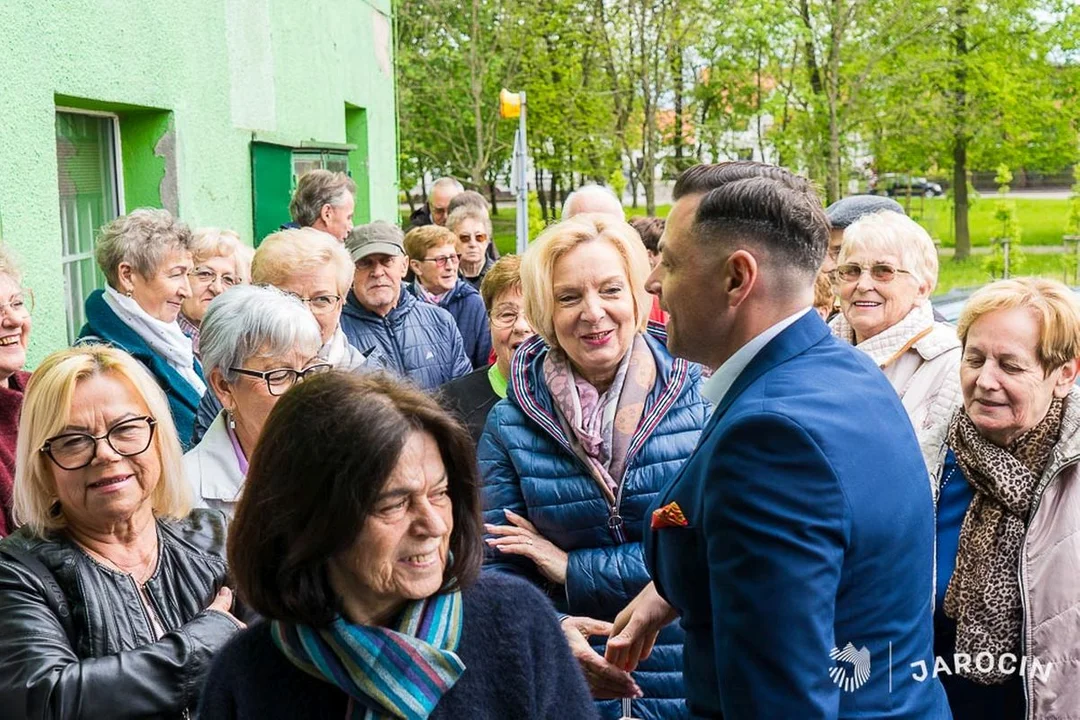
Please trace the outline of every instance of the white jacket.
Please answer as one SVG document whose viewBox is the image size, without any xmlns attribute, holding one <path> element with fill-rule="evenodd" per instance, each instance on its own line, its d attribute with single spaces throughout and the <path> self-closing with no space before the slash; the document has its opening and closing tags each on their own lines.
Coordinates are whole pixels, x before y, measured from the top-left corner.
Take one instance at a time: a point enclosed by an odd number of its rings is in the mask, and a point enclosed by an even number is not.
<svg viewBox="0 0 1080 720">
<path fill-rule="evenodd" d="M 225 412 L 221 411 L 213 421 L 199 443 L 184 455 L 183 462 L 185 476 L 193 491 L 193 507 L 222 510 L 231 520 L 245 478 L 241 471 L 237 457 L 225 425 Z"/>
</svg>

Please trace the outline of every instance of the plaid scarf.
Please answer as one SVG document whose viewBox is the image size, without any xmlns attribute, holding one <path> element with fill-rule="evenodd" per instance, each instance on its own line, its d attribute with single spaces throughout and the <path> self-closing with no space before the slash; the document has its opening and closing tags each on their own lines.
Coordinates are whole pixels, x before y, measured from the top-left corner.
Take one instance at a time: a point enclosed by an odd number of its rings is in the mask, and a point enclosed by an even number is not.
<svg viewBox="0 0 1080 720">
<path fill-rule="evenodd" d="M 945 595 L 944 612 L 957 622 L 956 652 L 968 653 L 973 657 L 981 652 L 989 652 L 996 658 L 1019 649 L 1022 625 L 1022 605 L 1017 569 L 1036 488 L 1060 436 L 1063 407 L 1063 400 L 1055 397 L 1042 421 L 1017 438 L 1005 449 L 982 437 L 964 410 L 957 413 L 948 431 L 948 444 L 953 450 L 962 471 L 975 492 L 962 523 L 955 569 Z M 972 663 L 961 673 L 973 681 L 986 685 L 1004 683 L 1010 676 L 999 671 L 997 664 L 988 672 L 982 672 Z"/>
<path fill-rule="evenodd" d="M 459 679 L 466 668 L 455 652 L 459 644 L 463 618 L 463 604 L 460 590 L 454 590 L 409 603 L 394 628 L 353 625 L 340 616 L 326 629 L 273 621 L 270 629 L 273 641 L 290 662 L 310 675 L 335 685 L 349 696 L 347 715 L 351 720 L 382 720 L 386 718 L 422 720 L 430 715 L 441 698 Z"/>
</svg>

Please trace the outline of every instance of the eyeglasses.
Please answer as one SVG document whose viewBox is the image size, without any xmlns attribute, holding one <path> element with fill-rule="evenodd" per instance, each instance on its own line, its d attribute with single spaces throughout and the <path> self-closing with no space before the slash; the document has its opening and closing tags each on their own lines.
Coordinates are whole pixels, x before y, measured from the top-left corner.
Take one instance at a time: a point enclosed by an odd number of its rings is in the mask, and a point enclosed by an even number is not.
<svg viewBox="0 0 1080 720">
<path fill-rule="evenodd" d="M 292 292 L 288 292 L 287 294 L 299 300 L 303 303 L 308 306 L 311 312 L 316 315 L 326 314 L 335 309 L 341 300 L 341 296 L 337 295 L 323 295 L 312 297 L 304 297 Z"/>
<path fill-rule="evenodd" d="M 869 272 L 873 280 L 884 283 L 888 283 L 892 281 L 897 273 L 910 274 L 910 272 L 885 263 L 876 263 L 869 266 L 865 266 L 854 263 L 846 263 L 836 268 L 836 274 L 839 279 L 847 282 L 851 282 L 859 280 L 864 271 Z"/>
<path fill-rule="evenodd" d="M 219 274 L 207 268 L 196 268 L 188 273 L 189 277 L 193 279 L 200 285 L 209 285 L 220 279 L 222 287 L 228 289 L 240 284 L 240 279 L 233 275 L 227 273 Z"/>
<path fill-rule="evenodd" d="M 96 436 L 86 433 L 66 433 L 47 439 L 39 451 L 45 454 L 59 467 L 66 470 L 80 469 L 90 464 L 97 453 L 97 442 L 104 439 L 111 449 L 120 456 L 129 457 L 139 455 L 148 449 L 156 427 L 156 420 L 149 416 L 127 419 L 119 423 L 100 436 Z"/>
<path fill-rule="evenodd" d="M 515 325 L 519 318 L 524 317 L 524 310 L 505 309 L 489 316 L 491 326 L 498 329 L 504 329 Z"/>
<path fill-rule="evenodd" d="M 12 297 L 8 302 L 0 303 L 0 313 L 8 309 L 13 317 L 25 317 L 30 315 L 34 308 L 34 297 L 32 291 L 27 289 L 21 291 Z"/>
<path fill-rule="evenodd" d="M 470 241 L 474 241 L 481 244 L 487 242 L 489 236 L 485 233 L 474 233 L 468 234 L 464 233 L 458 235 L 458 240 L 462 243 L 466 243 Z"/>
<path fill-rule="evenodd" d="M 455 254 L 454 255 L 450 255 L 433 258 L 424 258 L 420 259 L 420 262 L 434 262 L 439 269 L 446 268 L 449 264 L 458 264 L 462 256 Z"/>
<path fill-rule="evenodd" d="M 228 368 L 233 372 L 252 377 L 262 379 L 266 384 L 269 394 L 273 396 L 281 396 L 297 383 L 301 382 L 310 375 L 317 375 L 333 370 L 333 365 L 320 363 L 308 367 L 300 371 L 289 368 L 282 368 L 265 371 L 258 371 L 235 367 Z"/>
</svg>

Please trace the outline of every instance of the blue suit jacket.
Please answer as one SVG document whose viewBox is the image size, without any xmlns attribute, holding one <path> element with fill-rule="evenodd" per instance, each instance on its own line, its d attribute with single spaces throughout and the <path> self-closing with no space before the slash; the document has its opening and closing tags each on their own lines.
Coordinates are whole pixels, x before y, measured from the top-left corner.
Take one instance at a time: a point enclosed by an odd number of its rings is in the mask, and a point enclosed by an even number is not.
<svg viewBox="0 0 1080 720">
<path fill-rule="evenodd" d="M 655 500 L 653 509 L 677 502 L 689 524 L 646 531 L 646 557 L 659 592 L 679 611 L 686 634 L 684 674 L 690 711 L 696 717 L 757 720 L 764 718 L 950 718 L 944 693 L 936 678 L 916 683 L 910 663 L 932 660 L 933 509 L 928 476 L 910 423 L 894 389 L 866 355 L 834 339 L 816 313 L 809 312 L 766 345 L 735 381 L 704 429 L 695 453 Z M 832 660 L 831 650 L 844 651 L 848 643 L 869 653 L 869 677 L 859 684 L 854 661 Z M 843 675 L 830 676 L 833 667 L 843 668 Z"/>
</svg>

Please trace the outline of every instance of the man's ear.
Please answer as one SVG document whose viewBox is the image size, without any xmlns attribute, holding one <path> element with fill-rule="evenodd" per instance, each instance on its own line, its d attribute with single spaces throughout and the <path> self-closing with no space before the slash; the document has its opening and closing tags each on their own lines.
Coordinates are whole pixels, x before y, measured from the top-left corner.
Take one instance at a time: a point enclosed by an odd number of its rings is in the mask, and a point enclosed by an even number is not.
<svg viewBox="0 0 1080 720">
<path fill-rule="evenodd" d="M 319 215 L 324 224 L 328 224 L 332 218 L 332 207 L 328 202 L 320 208 Z"/>
<path fill-rule="evenodd" d="M 738 307 L 750 294 L 757 282 L 760 270 L 756 258 L 746 250 L 740 249 L 730 254 L 724 264 L 723 278 L 724 290 L 728 297 L 728 306 L 732 308 Z"/>
</svg>

